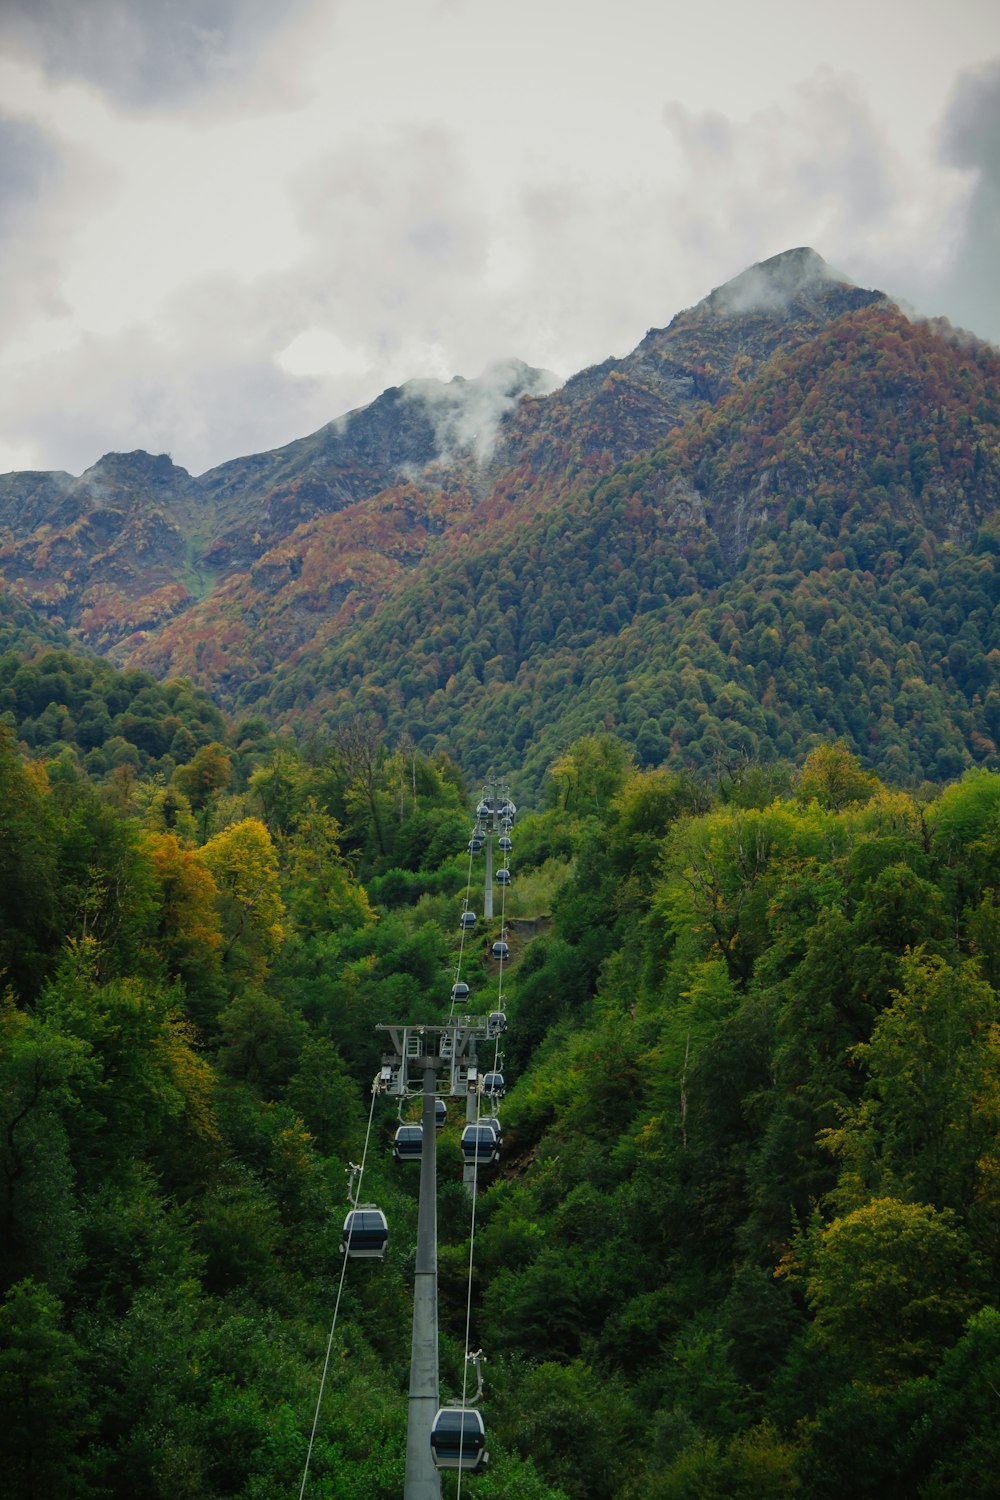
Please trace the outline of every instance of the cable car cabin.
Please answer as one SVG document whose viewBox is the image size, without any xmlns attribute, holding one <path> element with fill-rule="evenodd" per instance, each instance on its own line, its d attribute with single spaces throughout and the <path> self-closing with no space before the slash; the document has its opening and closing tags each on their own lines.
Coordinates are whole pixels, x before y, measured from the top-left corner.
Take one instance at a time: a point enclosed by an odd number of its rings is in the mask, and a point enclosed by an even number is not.
<svg viewBox="0 0 1000 1500">
<path fill-rule="evenodd" d="M 483 847 L 483 840 L 479 835 L 474 835 L 469 841 L 468 848 L 471 853 L 480 853 Z"/>
<path fill-rule="evenodd" d="M 503 961 L 509 959 L 509 945 L 500 939 L 492 944 L 492 954 L 494 958 Z"/>
<path fill-rule="evenodd" d="M 511 882 L 511 875 L 509 870 L 505 867 L 497 870 L 495 874 L 495 879 L 497 884 L 503 886 L 509 886 Z"/>
<path fill-rule="evenodd" d="M 484 1074 L 482 1084 L 483 1092 L 495 1098 L 502 1097 L 505 1092 L 505 1081 L 502 1073 L 498 1071 L 491 1071 Z"/>
<path fill-rule="evenodd" d="M 491 1130 L 495 1137 L 498 1148 L 502 1143 L 502 1128 L 500 1120 L 496 1114 L 491 1116 L 480 1119 L 479 1124 Z"/>
<path fill-rule="evenodd" d="M 510 853 L 512 849 L 512 842 L 508 835 L 503 835 L 498 840 L 498 848 L 505 853 Z"/>
<path fill-rule="evenodd" d="M 422 1156 L 423 1138 L 423 1129 L 420 1123 L 405 1123 L 399 1125 L 395 1134 L 393 1146 L 393 1155 L 397 1161 L 420 1161 Z"/>
<path fill-rule="evenodd" d="M 469 930 L 475 927 L 477 919 L 476 915 L 473 911 L 465 910 L 460 917 L 460 928 L 464 930 Z"/>
<path fill-rule="evenodd" d="M 463 1129 L 461 1143 L 463 1158 L 467 1164 L 475 1164 L 481 1166 L 489 1165 L 499 1160 L 499 1126 L 494 1127 L 493 1120 L 467 1124 Z"/>
<path fill-rule="evenodd" d="M 373 1205 L 367 1205 L 348 1212 L 343 1225 L 341 1252 L 347 1254 L 348 1258 L 384 1258 L 388 1243 L 388 1225 L 384 1213 Z"/>
<path fill-rule="evenodd" d="M 508 800 L 502 804 L 499 810 L 499 814 L 502 819 L 513 820 L 517 810 L 514 804 Z"/>
<path fill-rule="evenodd" d="M 430 1440 L 435 1466 L 442 1470 L 461 1470 L 467 1472 L 482 1472 L 489 1462 L 486 1440 L 485 1424 L 481 1413 L 475 1408 L 450 1407 L 439 1410 L 432 1425 Z"/>
<path fill-rule="evenodd" d="M 469 987 L 465 982 L 459 981 L 453 985 L 451 996 L 453 1004 L 464 1005 L 468 1002 L 470 992 Z"/>
<path fill-rule="evenodd" d="M 447 1121 L 447 1107 L 443 1099 L 437 1099 L 435 1102 L 435 1124 L 438 1129 L 444 1127 Z"/>
<path fill-rule="evenodd" d="M 492 810 L 490 804 L 484 800 L 477 805 L 476 812 L 477 819 L 485 819 L 490 816 Z"/>
<path fill-rule="evenodd" d="M 488 1015 L 487 1022 L 487 1037 L 494 1038 L 506 1031 L 507 1027 L 507 1020 L 505 1012 L 501 1010 L 495 1010 Z"/>
</svg>

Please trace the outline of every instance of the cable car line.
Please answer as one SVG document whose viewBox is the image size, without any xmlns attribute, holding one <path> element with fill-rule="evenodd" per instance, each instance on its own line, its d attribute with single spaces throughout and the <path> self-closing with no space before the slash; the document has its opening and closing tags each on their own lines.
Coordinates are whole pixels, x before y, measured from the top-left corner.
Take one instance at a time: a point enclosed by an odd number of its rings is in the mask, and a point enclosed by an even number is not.
<svg viewBox="0 0 1000 1500">
<path fill-rule="evenodd" d="M 353 1235 L 354 1228 L 353 1221 L 348 1236 L 348 1248 L 344 1250 L 344 1258 L 325 1355 L 317 1399 L 298 1499 L 303 1500 L 329 1367 L 332 1347 L 346 1275 L 348 1262 L 351 1257 L 349 1251 L 350 1240 Z M 357 1172 L 357 1187 L 354 1200 L 355 1204 L 360 1196 L 373 1120 L 375 1100 L 379 1093 L 377 1075 L 371 1089 L 372 1097 L 361 1162 Z"/>
<path fill-rule="evenodd" d="M 454 991 L 461 979 L 461 975 L 466 933 L 475 925 L 475 915 L 471 912 L 469 904 L 472 885 L 472 876 L 475 851 L 472 846 L 475 839 L 475 833 L 469 843 L 469 849 L 467 882 L 463 909 L 460 919 L 461 936 L 459 953 L 455 971 L 455 985 L 453 989 L 450 1017 L 454 1016 L 456 997 Z M 468 912 L 473 918 L 473 922 L 467 924 L 465 919 Z M 477 817 L 476 830 L 480 825 Z"/>
</svg>

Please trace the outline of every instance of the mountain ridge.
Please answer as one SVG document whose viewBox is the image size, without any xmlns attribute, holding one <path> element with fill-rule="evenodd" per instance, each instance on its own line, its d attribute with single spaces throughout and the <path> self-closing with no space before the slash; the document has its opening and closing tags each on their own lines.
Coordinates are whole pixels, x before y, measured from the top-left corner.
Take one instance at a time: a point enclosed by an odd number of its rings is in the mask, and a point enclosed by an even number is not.
<svg viewBox="0 0 1000 1500">
<path fill-rule="evenodd" d="M 279 450 L 232 461 L 195 480 L 164 457 L 107 455 L 81 477 L 11 475 L 0 481 L 0 580 L 118 662 L 209 686 L 231 710 L 264 707 L 280 719 L 330 725 L 359 708 L 376 711 L 391 733 L 416 730 L 425 750 L 458 743 L 469 757 L 495 759 L 505 734 L 479 703 L 497 692 L 509 702 L 520 741 L 542 728 L 539 756 L 564 742 L 572 727 L 647 725 L 643 744 L 697 760 L 728 736 L 673 732 L 669 690 L 657 686 L 640 724 L 622 686 L 595 689 L 592 678 L 616 682 L 635 632 L 669 677 L 688 616 L 701 618 L 712 599 L 737 594 L 757 552 L 801 522 L 811 527 L 805 567 L 787 565 L 812 583 L 883 544 L 892 557 L 894 526 L 930 549 L 969 548 L 998 505 L 998 356 L 988 346 L 951 337 L 945 324 L 911 323 L 884 292 L 856 287 L 804 246 L 752 266 L 643 338 L 631 353 L 579 372 L 553 391 L 548 377 L 513 360 L 473 382 L 411 383 Z M 772 691 L 760 664 L 740 681 L 732 744 L 772 755 L 785 730 L 761 731 L 751 700 Z M 996 753 L 993 740 L 955 684 L 939 683 L 965 757 Z M 9 518 L 24 496 L 27 534 L 12 536 Z M 977 660 L 995 650 L 989 629 L 972 641 Z M 101 526 L 114 513 L 119 533 L 99 549 Z M 895 649 L 879 623 L 868 630 L 884 654 Z M 541 713 L 531 698 L 539 683 L 549 683 Z M 824 721 L 837 733 L 845 715 L 830 708 Z"/>
</svg>

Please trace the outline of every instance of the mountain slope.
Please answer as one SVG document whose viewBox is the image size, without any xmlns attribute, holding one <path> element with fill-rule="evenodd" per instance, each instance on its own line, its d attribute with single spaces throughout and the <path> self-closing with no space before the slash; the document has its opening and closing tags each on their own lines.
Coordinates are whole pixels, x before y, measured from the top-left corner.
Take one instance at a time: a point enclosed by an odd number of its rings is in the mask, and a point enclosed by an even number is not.
<svg viewBox="0 0 1000 1500">
<path fill-rule="evenodd" d="M 752 380 L 652 451 L 538 515 L 517 514 L 517 528 L 438 559 L 370 622 L 304 667 L 312 712 L 336 717 L 360 703 L 379 711 L 392 733 L 405 725 L 425 747 L 447 746 L 477 767 L 482 759 L 507 769 L 529 750 L 537 773 L 573 737 L 605 726 L 620 728 L 645 760 L 672 756 L 699 765 L 721 754 L 787 755 L 815 737 L 845 735 L 874 766 L 908 776 L 947 774 L 996 755 L 997 582 L 994 527 L 1000 496 L 1000 364 L 994 351 L 953 342 L 939 329 L 910 323 L 888 305 L 873 305 L 838 319 L 822 336 L 776 357 Z M 277 672 L 271 705 L 300 701 L 296 668 Z"/>
</svg>

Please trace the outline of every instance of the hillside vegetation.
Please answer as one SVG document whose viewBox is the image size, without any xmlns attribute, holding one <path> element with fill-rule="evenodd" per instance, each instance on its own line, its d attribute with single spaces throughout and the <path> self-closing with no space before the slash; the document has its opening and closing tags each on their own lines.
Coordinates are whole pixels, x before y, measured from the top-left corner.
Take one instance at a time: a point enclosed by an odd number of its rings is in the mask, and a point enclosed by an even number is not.
<svg viewBox="0 0 1000 1500">
<path fill-rule="evenodd" d="M 486 1352 L 490 1472 L 466 1482 L 479 1496 L 554 1500 L 801 1496 L 986 1497 L 998 1465 L 1000 1126 L 1000 776 L 981 768 L 918 798 L 877 779 L 843 744 L 824 744 L 788 770 L 745 762 L 715 778 L 635 765 L 619 739 L 585 737 L 549 765 L 544 800 L 515 823 L 509 916 L 515 916 L 506 998 L 504 1157 L 479 1196 L 473 1279 L 473 1338 Z M 0 1053 L 0 1464 L 9 1496 L 247 1498 L 298 1492 L 337 1287 L 346 1166 L 367 1148 L 365 1189 L 391 1223 L 387 1261 L 349 1265 L 307 1494 L 390 1500 L 402 1491 L 417 1172 L 387 1155 L 396 1112 L 369 1090 L 380 1058 L 375 1022 L 441 1019 L 458 955 L 472 802 L 453 763 L 385 742 L 373 720 L 358 719 L 305 753 L 250 721 L 175 766 L 84 768 L 82 746 L 30 760 L 10 732 L 0 742 L 0 958 L 5 982 Z M 460 1390 L 470 1223 L 454 1124 L 441 1133 L 439 1203 L 443 1394 Z M 474 1007 L 488 1009 L 497 994 L 496 966 L 480 955 L 498 921 L 465 954 Z"/>
</svg>

